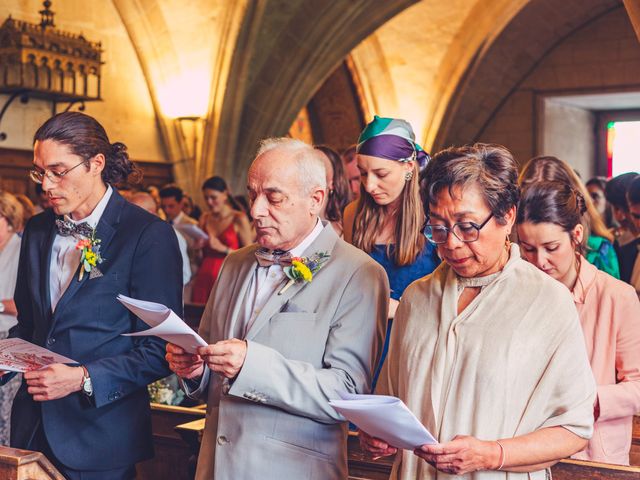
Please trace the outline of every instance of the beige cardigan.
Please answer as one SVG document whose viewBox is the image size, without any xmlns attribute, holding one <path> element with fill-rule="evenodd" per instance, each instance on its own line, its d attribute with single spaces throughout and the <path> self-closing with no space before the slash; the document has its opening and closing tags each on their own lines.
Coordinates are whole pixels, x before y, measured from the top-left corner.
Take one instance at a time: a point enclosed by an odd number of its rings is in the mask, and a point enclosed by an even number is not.
<svg viewBox="0 0 640 480">
<path fill-rule="evenodd" d="M 457 315 L 458 294 L 455 273 L 444 263 L 432 274 L 413 283 L 404 293 L 394 323 L 388 356 L 377 392 L 399 396 L 440 442 L 447 442 L 457 435 L 471 435 L 484 440 L 516 437 L 544 427 L 562 426 L 584 438 L 590 438 L 593 430 L 593 407 L 596 391 L 575 306 L 566 288 L 520 258 L 518 245 L 511 246 L 510 259 L 500 275 L 478 295 L 461 314 Z M 438 479 L 459 478 L 439 472 L 408 450 L 396 459 L 392 478 L 413 479 Z M 474 479 L 544 479 L 544 470 L 528 474 L 491 471 L 476 472 L 463 477 Z"/>
</svg>

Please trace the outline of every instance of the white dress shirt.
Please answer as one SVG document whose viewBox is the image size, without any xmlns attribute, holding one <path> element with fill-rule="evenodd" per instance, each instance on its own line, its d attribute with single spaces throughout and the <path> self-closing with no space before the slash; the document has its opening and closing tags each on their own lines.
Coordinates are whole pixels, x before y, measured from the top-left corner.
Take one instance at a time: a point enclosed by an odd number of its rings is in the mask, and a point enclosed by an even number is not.
<svg viewBox="0 0 640 480">
<path fill-rule="evenodd" d="M 16 285 L 20 251 L 21 245 L 21 238 L 14 232 L 0 253 L 0 300 L 13 299 Z M 6 332 L 17 323 L 16 315 L 0 314 L 0 332 Z"/>
<path fill-rule="evenodd" d="M 50 271 L 49 275 L 51 307 L 54 312 L 58 302 L 68 287 L 79 266 L 82 251 L 75 249 L 78 239 L 71 235 L 67 236 L 62 236 L 56 233 L 52 248 L 50 263 Z M 78 224 L 85 222 L 91 227 L 95 229 L 104 211 L 113 192 L 113 188 L 109 185 L 103 197 L 88 217 L 80 220 L 74 220 L 69 217 L 66 218 L 73 223 Z"/>
<path fill-rule="evenodd" d="M 248 300 L 245 304 L 243 328 L 242 331 L 244 337 L 249 330 L 262 309 L 266 304 L 270 297 L 274 295 L 279 288 L 283 288 L 286 280 L 288 280 L 281 265 L 275 264 L 267 267 L 261 267 L 257 265 L 252 275 L 252 279 L 248 291 Z M 324 227 L 322 222 L 318 220 L 315 227 L 308 236 L 303 239 L 300 243 L 289 251 L 292 257 L 300 257 L 318 236 L 322 231 Z"/>
<path fill-rule="evenodd" d="M 186 239 L 180 232 L 179 230 L 173 227 L 175 233 L 177 237 L 179 248 L 181 255 L 183 263 L 183 285 L 186 285 L 190 280 L 192 276 L 192 271 L 190 266 L 190 262 L 187 251 L 188 248 Z"/>
</svg>

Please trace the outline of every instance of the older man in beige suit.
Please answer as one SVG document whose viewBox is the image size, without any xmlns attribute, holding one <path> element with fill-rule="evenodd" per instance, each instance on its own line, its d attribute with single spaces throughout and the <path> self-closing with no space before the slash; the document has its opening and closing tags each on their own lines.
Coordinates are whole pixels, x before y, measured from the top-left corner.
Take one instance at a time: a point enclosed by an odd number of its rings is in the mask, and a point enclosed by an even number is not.
<svg viewBox="0 0 640 480">
<path fill-rule="evenodd" d="M 198 350 L 199 355 L 186 355 L 177 345 L 167 345 L 167 358 L 173 371 L 183 378 L 185 388 L 191 396 L 205 398 L 208 404 L 205 432 L 198 462 L 197 479 L 347 479 L 346 444 L 347 424 L 327 403 L 340 392 L 363 393 L 370 389 L 372 371 L 379 357 L 386 324 L 388 282 L 384 270 L 367 255 L 340 239 L 332 228 L 318 218 L 326 193 L 324 163 L 311 146 L 292 139 L 272 139 L 264 142 L 248 173 L 248 188 L 258 243 L 233 253 L 226 260 L 208 302 L 200 326 L 200 334 L 211 344 Z M 291 265 L 290 257 L 302 257 L 304 266 L 295 262 Z M 313 272 L 311 279 L 305 267 Z"/>
</svg>

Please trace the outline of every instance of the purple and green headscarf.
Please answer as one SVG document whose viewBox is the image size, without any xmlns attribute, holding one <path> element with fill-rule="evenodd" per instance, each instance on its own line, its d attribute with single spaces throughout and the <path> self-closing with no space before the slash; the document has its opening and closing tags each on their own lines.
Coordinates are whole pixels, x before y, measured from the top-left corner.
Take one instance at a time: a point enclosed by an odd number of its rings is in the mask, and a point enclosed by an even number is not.
<svg viewBox="0 0 640 480">
<path fill-rule="evenodd" d="M 401 162 L 416 161 L 421 169 L 425 167 L 430 158 L 428 154 L 415 142 L 415 135 L 411 126 L 407 121 L 401 119 L 385 118 L 376 115 L 373 120 L 365 128 L 359 137 L 356 149 L 357 153 Z"/>
</svg>

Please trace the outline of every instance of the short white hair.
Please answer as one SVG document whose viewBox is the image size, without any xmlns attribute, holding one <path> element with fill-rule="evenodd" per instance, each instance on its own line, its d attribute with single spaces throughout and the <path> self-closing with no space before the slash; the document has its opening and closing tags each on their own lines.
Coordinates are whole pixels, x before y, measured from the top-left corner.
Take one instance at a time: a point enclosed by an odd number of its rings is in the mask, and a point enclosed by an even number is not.
<svg viewBox="0 0 640 480">
<path fill-rule="evenodd" d="M 326 169 L 322 153 L 303 141 L 286 137 L 281 137 L 277 138 L 268 138 L 261 141 L 256 155 L 256 159 L 267 152 L 278 149 L 290 154 L 294 165 L 297 169 L 299 178 L 305 193 L 311 193 L 314 188 L 321 188 L 326 191 L 327 187 L 326 176 Z"/>
</svg>

